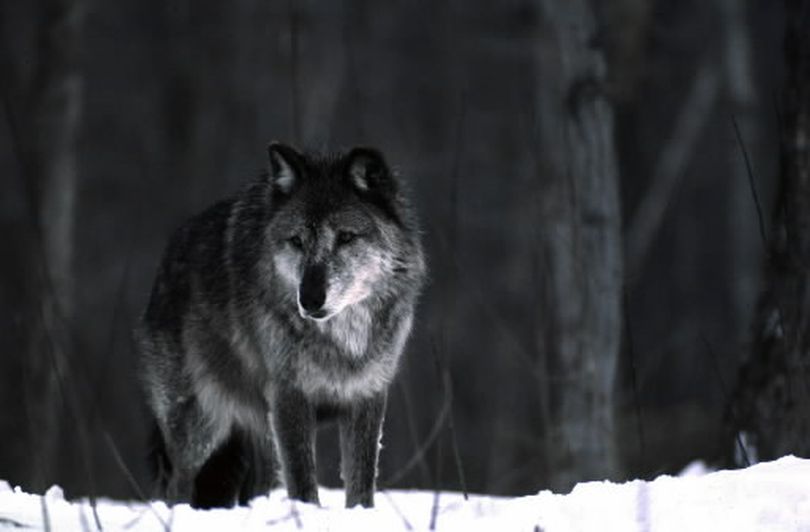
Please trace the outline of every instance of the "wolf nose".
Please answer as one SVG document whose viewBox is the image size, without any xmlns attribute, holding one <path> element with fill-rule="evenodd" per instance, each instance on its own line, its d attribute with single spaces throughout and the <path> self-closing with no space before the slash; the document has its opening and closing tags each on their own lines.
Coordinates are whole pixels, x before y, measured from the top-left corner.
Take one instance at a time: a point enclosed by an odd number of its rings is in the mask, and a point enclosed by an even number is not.
<svg viewBox="0 0 810 532">
<path fill-rule="evenodd" d="M 325 300 L 325 292 L 322 290 L 318 290 L 314 288 L 305 288 L 302 284 L 299 297 L 302 308 L 309 313 L 313 313 L 317 311 L 322 307 Z"/>
<path fill-rule="evenodd" d="M 299 302 L 301 306 L 306 312 L 311 314 L 321 309 L 326 299 L 325 280 L 325 272 L 323 267 L 311 267 L 306 270 L 299 289 Z"/>
</svg>

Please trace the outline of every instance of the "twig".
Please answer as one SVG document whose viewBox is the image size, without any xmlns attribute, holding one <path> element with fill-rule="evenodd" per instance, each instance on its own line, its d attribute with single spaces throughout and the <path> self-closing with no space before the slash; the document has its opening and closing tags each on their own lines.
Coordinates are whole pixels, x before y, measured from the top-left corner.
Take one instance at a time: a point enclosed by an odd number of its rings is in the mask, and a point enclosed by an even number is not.
<svg viewBox="0 0 810 532">
<path fill-rule="evenodd" d="M 457 434 L 455 430 L 453 410 L 452 411 L 453 401 L 453 391 L 451 377 L 448 370 L 444 367 L 443 372 L 443 381 L 449 405 L 450 414 L 448 418 L 448 427 L 451 437 L 451 444 L 456 468 L 459 481 L 465 500 L 469 500 L 465 475 L 458 445 Z"/>
<path fill-rule="evenodd" d="M 46 532 L 51 532 L 51 526 L 50 517 L 45 495 L 40 496 L 43 522 L 43 527 Z"/>
<path fill-rule="evenodd" d="M 122 529 L 130 529 L 138 525 L 146 514 L 150 512 L 147 510 L 143 510 L 136 513 L 138 514 L 132 519 L 123 525 Z"/>
<path fill-rule="evenodd" d="M 634 342 L 632 332 L 632 326 L 630 318 L 629 305 L 629 299 L 626 290 L 624 292 L 623 310 L 628 353 L 630 358 L 631 366 L 631 381 L 637 424 L 638 437 L 642 462 L 646 461 L 645 445 L 645 441 L 643 429 L 643 420 L 637 380 L 637 371 Z"/>
<path fill-rule="evenodd" d="M 396 503 L 394 499 L 389 492 L 381 489 L 381 492 L 387 499 L 389 503 L 394 510 L 402 520 L 406 530 L 413 530 L 413 526 L 399 507 Z"/>
<path fill-rule="evenodd" d="M 768 260 L 773 260 L 773 251 L 769 245 L 765 225 L 763 212 L 749 155 L 741 134 L 736 118 L 732 115 L 732 123 L 737 141 L 744 158 L 749 187 L 756 210 L 761 238 Z M 791 347 L 788 340 L 790 333 L 787 329 L 785 315 L 780 298 L 775 293 L 774 304 L 778 321 L 786 342 L 787 358 L 790 360 L 794 358 L 791 354 L 796 352 Z M 782 208 L 786 208 L 787 202 L 784 201 L 783 195 L 785 191 L 784 180 L 780 178 L 779 183 L 778 203 L 781 203 Z M 805 392 L 810 391 L 810 383 L 803 378 Z M 793 341 L 798 345 L 800 331 L 796 328 L 795 333 L 796 337 Z M 783 132 L 780 124 L 780 142 L 784 141 Z M 777 106 L 777 120 L 781 123 L 781 115 Z M 786 381 L 788 387 L 791 386 L 789 377 Z"/>
<path fill-rule="evenodd" d="M 269 527 L 272 527 L 279 524 L 287 522 L 296 518 L 297 514 L 294 514 L 292 511 L 287 513 L 285 516 L 269 520 L 264 523 Z M 301 527 L 296 527 L 299 528 Z"/>
<path fill-rule="evenodd" d="M 298 529 L 303 529 L 303 524 L 301 520 L 300 516 L 298 512 L 295 500 L 291 500 L 291 514 L 293 518 Z"/>
<path fill-rule="evenodd" d="M 733 114 L 731 119 L 737 142 L 743 155 L 750 189 L 756 210 L 760 235 L 762 240 L 763 246 L 768 250 L 768 240 L 766 232 L 763 213 L 759 196 L 756 186 L 753 171 L 748 152 L 745 145 L 735 116 Z"/>
<path fill-rule="evenodd" d="M 453 398 L 452 383 L 450 374 L 439 354 L 435 338 L 431 345 L 435 364 L 437 375 L 441 380 L 446 403 L 447 403 L 449 412 L 448 425 L 451 435 L 451 444 L 453 448 L 455 465 L 457 470 L 458 479 L 464 495 L 465 500 L 469 500 L 466 485 L 465 476 L 458 447 L 453 420 Z M 436 481 L 438 486 L 439 478 L 437 474 Z"/>
<path fill-rule="evenodd" d="M 469 499 L 466 479 L 458 443 L 454 422 L 454 417 L 452 414 L 452 405 L 451 408 L 451 414 L 448 420 L 448 426 L 451 436 L 451 444 L 453 452 L 454 460 L 460 485 L 465 501 Z M 449 373 L 447 373 L 447 380 L 450 381 Z M 448 393 L 452 394 L 452 390 Z"/>
<path fill-rule="evenodd" d="M 84 511 L 83 505 L 80 502 L 78 505 L 78 511 L 79 519 L 82 531 L 86 532 L 90 532 L 91 529 L 88 521 Z"/>
<path fill-rule="evenodd" d="M 149 508 L 161 524 L 166 532 L 170 530 L 168 524 L 154 508 L 148 499 L 121 455 L 117 446 L 109 433 L 105 430 L 103 434 L 108 447 L 114 458 L 116 463 L 123 473 L 127 481 L 140 500 L 147 504 Z"/>
<path fill-rule="evenodd" d="M 735 414 L 734 405 L 729 402 L 729 395 L 724 382 L 716 354 L 705 335 L 701 330 L 700 337 L 706 348 L 712 362 L 712 366 L 715 372 L 720 391 L 723 397 L 724 402 L 729 406 L 729 413 L 732 422 L 736 440 L 747 467 L 751 465 L 746 449 L 741 439 L 739 429 L 740 425 Z"/>
<path fill-rule="evenodd" d="M 403 405 L 405 412 L 406 422 L 413 447 L 419 449 L 419 442 L 413 410 L 413 407 L 409 389 L 406 385 L 404 379 L 399 378 L 397 382 L 398 388 L 400 390 L 403 400 Z M 425 486 L 431 485 L 432 481 L 430 471 L 424 460 L 420 460 L 419 463 L 423 482 Z"/>
<path fill-rule="evenodd" d="M 59 392 L 63 400 L 66 401 L 78 427 L 79 445 L 85 469 L 90 485 L 89 499 L 96 526 L 100 532 L 103 528 L 97 509 L 95 479 L 90 462 L 88 451 L 89 445 L 88 428 L 90 422 L 82 415 L 77 393 L 75 389 L 67 384 L 74 382 L 72 377 L 63 373 L 69 373 L 69 368 L 63 352 L 52 344 L 47 351 L 51 361 Z M 59 366 L 61 361 L 64 367 Z M 53 339 L 49 336 L 52 343 Z M 59 353 L 59 359 L 56 354 Z"/>
<path fill-rule="evenodd" d="M 431 515 L 429 527 L 430 531 L 436 529 L 441 493 L 440 485 L 443 460 L 442 446 L 438 444 L 436 451 L 436 474 L 435 472 L 436 483 L 434 489 L 434 493 L 433 502 L 431 506 Z"/>
<path fill-rule="evenodd" d="M 21 528 L 33 528 L 27 524 L 10 518 L 4 517 L 0 517 L 0 526 L 6 527 Z"/>
</svg>

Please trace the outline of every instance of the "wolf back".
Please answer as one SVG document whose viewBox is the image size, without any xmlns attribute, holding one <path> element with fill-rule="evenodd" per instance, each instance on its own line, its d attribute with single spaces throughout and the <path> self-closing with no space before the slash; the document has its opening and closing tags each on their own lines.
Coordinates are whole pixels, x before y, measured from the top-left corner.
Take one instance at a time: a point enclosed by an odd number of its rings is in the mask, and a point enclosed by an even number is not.
<svg viewBox="0 0 810 532">
<path fill-rule="evenodd" d="M 347 505 L 372 505 L 381 427 L 388 388 L 410 332 L 414 309 L 426 272 L 416 219 L 402 186 L 378 151 L 365 147 L 330 156 L 303 155 L 287 145 L 274 143 L 269 146 L 269 171 L 231 199 L 219 202 L 187 222 L 173 234 L 159 269 L 147 309 L 136 333 L 140 351 L 141 375 L 148 404 L 154 416 L 165 476 L 162 495 L 174 501 L 190 501 L 197 506 L 226 506 L 268 492 L 279 468 L 290 497 L 314 502 L 318 500 L 313 444 L 315 419 L 319 410 L 328 409 L 338 413 L 341 443 L 341 472 L 346 488 Z"/>
</svg>

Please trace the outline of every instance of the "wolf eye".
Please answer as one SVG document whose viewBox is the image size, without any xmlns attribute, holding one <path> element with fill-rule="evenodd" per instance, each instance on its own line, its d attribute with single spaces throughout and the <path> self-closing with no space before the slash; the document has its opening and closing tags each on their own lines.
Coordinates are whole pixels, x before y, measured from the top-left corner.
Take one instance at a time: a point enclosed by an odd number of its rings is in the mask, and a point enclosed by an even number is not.
<svg viewBox="0 0 810 532">
<path fill-rule="evenodd" d="M 302 240 L 298 235 L 288 238 L 288 242 L 294 247 L 297 249 L 301 249 L 303 248 L 303 244 Z"/>
<path fill-rule="evenodd" d="M 355 240 L 357 236 L 357 234 L 347 231 L 340 231 L 337 236 L 337 244 L 342 245 L 348 244 Z"/>
</svg>

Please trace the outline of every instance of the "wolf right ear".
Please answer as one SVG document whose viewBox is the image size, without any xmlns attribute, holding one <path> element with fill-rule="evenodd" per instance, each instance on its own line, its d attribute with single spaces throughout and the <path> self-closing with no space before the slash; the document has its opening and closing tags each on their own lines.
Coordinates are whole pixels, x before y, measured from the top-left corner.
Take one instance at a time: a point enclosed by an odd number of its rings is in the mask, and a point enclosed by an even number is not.
<svg viewBox="0 0 810 532">
<path fill-rule="evenodd" d="M 357 189 L 365 193 L 381 193 L 387 196 L 395 195 L 396 189 L 396 183 L 388 166 L 382 154 L 377 149 L 366 147 L 356 147 L 350 151 L 346 157 L 348 177 Z"/>
<path fill-rule="evenodd" d="M 283 194 L 289 194 L 295 186 L 299 179 L 299 173 L 301 158 L 300 154 L 293 148 L 285 144 L 273 141 L 267 146 L 269 162 L 269 173 L 271 182 L 276 189 Z"/>
</svg>

